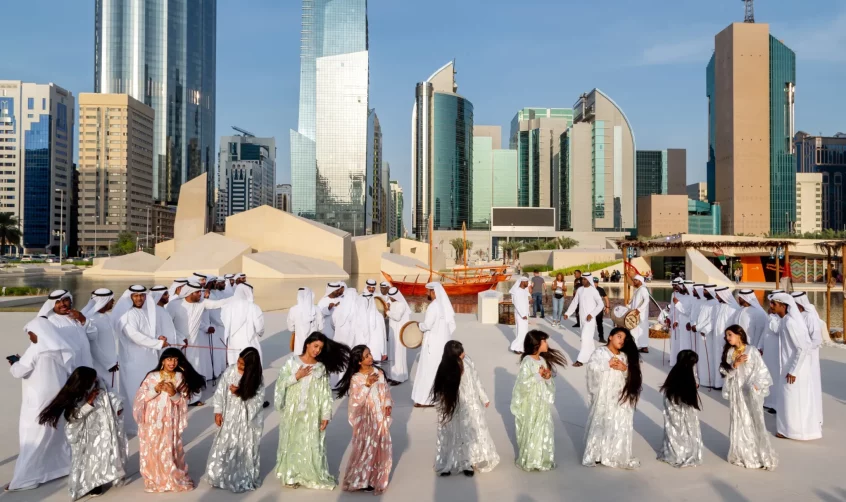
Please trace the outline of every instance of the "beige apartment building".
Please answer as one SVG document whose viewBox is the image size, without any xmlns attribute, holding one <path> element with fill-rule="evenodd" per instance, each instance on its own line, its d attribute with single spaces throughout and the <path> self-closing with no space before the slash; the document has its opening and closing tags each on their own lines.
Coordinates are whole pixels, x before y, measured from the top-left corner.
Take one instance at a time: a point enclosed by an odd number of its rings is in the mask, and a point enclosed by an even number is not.
<svg viewBox="0 0 846 502">
<path fill-rule="evenodd" d="M 796 173 L 796 220 L 794 224 L 794 232 L 798 234 L 809 232 L 822 232 L 822 196 L 823 174 L 819 173 Z"/>
<path fill-rule="evenodd" d="M 79 153 L 78 170 L 80 174 L 78 244 L 83 254 L 104 253 L 121 231 L 136 233 L 140 243 L 154 239 L 155 229 L 152 212 L 153 166 L 153 141 L 154 109 L 124 94 L 106 94 L 84 93 L 79 95 Z"/>
<path fill-rule="evenodd" d="M 637 228 L 639 235 L 651 237 L 666 236 L 688 232 L 689 223 L 688 214 L 688 195 L 650 195 L 638 198 Z"/>
<path fill-rule="evenodd" d="M 721 204 L 723 233 L 729 235 L 745 234 L 762 235 L 770 232 L 770 48 L 769 28 L 767 24 L 733 23 L 716 36 L 714 59 L 714 90 L 717 97 L 714 108 L 715 114 L 715 201 Z"/>
</svg>

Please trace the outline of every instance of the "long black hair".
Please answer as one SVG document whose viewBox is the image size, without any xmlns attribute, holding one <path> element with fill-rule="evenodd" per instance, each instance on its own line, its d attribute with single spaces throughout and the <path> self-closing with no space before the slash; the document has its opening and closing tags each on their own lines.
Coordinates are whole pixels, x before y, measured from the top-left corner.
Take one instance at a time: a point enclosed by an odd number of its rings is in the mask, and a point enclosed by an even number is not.
<svg viewBox="0 0 846 502">
<path fill-rule="evenodd" d="M 627 356 L 627 372 L 626 383 L 621 393 L 619 400 L 621 404 L 627 402 L 633 407 L 637 405 L 642 388 L 642 374 L 640 364 L 640 354 L 636 343 L 628 328 L 616 327 L 611 330 L 609 337 L 609 344 L 611 338 L 616 334 L 621 332 L 625 334 L 625 340 L 621 352 Z"/>
<path fill-rule="evenodd" d="M 361 364 L 364 358 L 364 352 L 369 348 L 365 345 L 361 344 L 354 347 L 350 350 L 349 357 L 349 361 L 344 374 L 335 388 L 337 399 L 339 399 L 347 395 L 351 386 L 352 379 L 355 375 L 360 370 Z M 382 369 L 374 365 L 373 368 L 377 371 L 382 371 Z"/>
<path fill-rule="evenodd" d="M 697 353 L 691 350 L 686 349 L 679 352 L 677 356 L 677 362 L 671 369 L 664 383 L 660 389 L 669 401 L 676 405 L 683 404 L 701 411 L 701 402 L 697 387 L 696 377 L 694 373 L 696 365 L 699 359 Z"/>
<path fill-rule="evenodd" d="M 728 371 L 733 370 L 732 364 L 727 361 L 728 350 L 733 346 L 729 344 L 725 335 L 729 331 L 741 337 L 743 345 L 748 345 L 748 336 L 742 326 L 735 324 L 727 327 L 725 330 L 724 337 L 726 341 L 724 346 L 720 363 L 720 367 Z"/>
<path fill-rule="evenodd" d="M 542 340 L 549 340 L 549 334 L 539 330 L 531 330 L 525 335 L 524 342 L 523 353 L 520 358 L 521 362 L 525 357 L 533 355 L 538 352 Z M 555 376 L 555 365 L 566 368 L 567 362 L 565 355 L 561 352 L 555 349 L 548 347 L 547 351 L 537 354 L 545 360 L 549 368 Z"/>
<path fill-rule="evenodd" d="M 239 359 L 243 359 L 244 363 L 244 370 L 239 383 L 235 395 L 239 397 L 244 401 L 248 401 L 256 395 L 263 382 L 263 374 L 261 358 L 258 350 L 253 347 L 246 347 L 239 355 Z"/>
<path fill-rule="evenodd" d="M 177 358 L 177 364 L 174 372 L 183 374 L 183 381 L 182 388 L 176 390 L 179 392 L 183 390 L 186 392 L 189 399 L 198 394 L 206 387 L 206 380 L 204 376 L 197 373 L 182 351 L 174 347 L 169 347 L 162 352 L 156 367 L 148 372 L 147 376 L 163 369 L 163 363 L 165 359 L 172 358 Z"/>
<path fill-rule="evenodd" d="M 459 390 L 461 378 L 464 368 L 463 360 L 460 356 L 465 352 L 463 346 L 459 341 L 451 340 L 445 344 L 441 361 L 438 367 L 430 396 L 431 401 L 437 406 L 440 424 L 446 424 L 451 420 L 457 407 L 459 399 Z"/>
<path fill-rule="evenodd" d="M 323 347 L 321 353 L 317 356 L 316 360 L 325 366 L 327 373 L 340 373 L 344 371 L 348 365 L 350 357 L 350 349 L 347 345 L 333 341 L 320 332 L 315 331 L 308 336 L 304 342 L 301 354 L 305 354 L 307 346 L 316 341 L 323 342 Z"/>
<path fill-rule="evenodd" d="M 38 417 L 38 424 L 56 428 L 60 417 L 64 416 L 69 421 L 75 410 L 86 400 L 90 393 L 97 386 L 97 371 L 89 367 L 81 366 L 75 369 L 57 395 L 44 409 Z"/>
</svg>

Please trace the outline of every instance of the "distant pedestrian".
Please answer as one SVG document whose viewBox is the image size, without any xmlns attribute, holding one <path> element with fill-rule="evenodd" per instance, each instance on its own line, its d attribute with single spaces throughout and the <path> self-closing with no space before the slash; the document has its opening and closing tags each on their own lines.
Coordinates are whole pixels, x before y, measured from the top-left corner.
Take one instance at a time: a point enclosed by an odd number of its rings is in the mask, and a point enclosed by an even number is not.
<svg viewBox="0 0 846 502">
<path fill-rule="evenodd" d="M 598 278 L 594 277 L 593 281 L 599 294 L 603 304 L 603 310 L 596 316 L 597 330 L 598 337 L 600 342 L 605 343 L 604 332 L 604 315 L 610 313 L 610 303 L 606 291 L 599 284 Z"/>
<path fill-rule="evenodd" d="M 582 285 L 581 275 L 582 275 L 580 270 L 575 270 L 574 272 L 575 280 L 574 278 L 573 296 L 573 300 L 575 303 L 579 289 Z M 580 323 L 579 308 L 577 307 L 573 314 L 576 320 L 573 328 L 580 328 Z"/>
<path fill-rule="evenodd" d="M 537 317 L 539 312 L 541 318 L 544 318 L 544 312 L 543 301 L 545 290 L 545 282 L 539 271 L 535 269 L 531 282 L 531 291 L 533 302 L 533 313 L 532 317 Z"/>
<path fill-rule="evenodd" d="M 566 284 L 563 273 L 558 273 L 553 282 L 551 288 L 553 294 L 552 303 L 552 326 L 559 326 L 561 321 L 564 308 L 564 303 L 567 290 Z"/>
</svg>

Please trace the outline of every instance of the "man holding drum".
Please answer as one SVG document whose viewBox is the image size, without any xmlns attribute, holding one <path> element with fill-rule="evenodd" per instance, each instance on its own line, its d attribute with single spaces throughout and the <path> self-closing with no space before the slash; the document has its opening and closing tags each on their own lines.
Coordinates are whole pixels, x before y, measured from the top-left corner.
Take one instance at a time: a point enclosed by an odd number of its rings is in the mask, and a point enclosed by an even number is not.
<svg viewBox="0 0 846 502">
<path fill-rule="evenodd" d="M 446 292 L 440 282 L 433 282 L 426 285 L 428 298 L 431 302 L 426 311 L 423 323 L 419 323 L 419 328 L 425 334 L 419 359 L 412 392 L 412 398 L 415 407 L 433 407 L 430 395 L 438 367 L 441 361 L 445 344 L 451 340 L 456 327 L 454 310 Z"/>
<path fill-rule="evenodd" d="M 596 288 L 592 286 L 592 278 L 590 272 L 580 276 L 581 286 L 577 291 L 564 317 L 565 321 L 578 310 L 579 322 L 581 329 L 581 348 L 573 367 L 580 367 L 587 363 L 595 348 L 594 337 L 596 330 L 596 318 L 604 309 L 604 304 L 599 293 Z"/>
</svg>

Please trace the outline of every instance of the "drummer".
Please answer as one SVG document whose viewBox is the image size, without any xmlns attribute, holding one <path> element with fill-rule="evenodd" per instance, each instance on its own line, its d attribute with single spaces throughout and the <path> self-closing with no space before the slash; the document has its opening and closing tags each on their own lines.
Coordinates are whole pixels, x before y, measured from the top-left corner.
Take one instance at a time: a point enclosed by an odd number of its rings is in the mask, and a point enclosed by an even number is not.
<svg viewBox="0 0 846 502">
<path fill-rule="evenodd" d="M 427 283 L 428 298 L 431 302 L 426 311 L 424 321 L 419 326 L 424 336 L 411 396 L 415 407 L 432 407 L 433 403 L 430 396 L 437 371 L 441 361 L 445 344 L 451 340 L 456 327 L 454 310 L 447 294 L 440 282 Z"/>
<path fill-rule="evenodd" d="M 366 294 L 370 294 L 376 296 L 377 294 L 377 283 L 375 279 L 368 279 L 366 282 L 366 287 L 365 291 L 362 292 L 362 295 Z"/>
<path fill-rule="evenodd" d="M 408 380 L 408 369 L 406 353 L 406 348 L 401 342 L 400 336 L 402 327 L 410 321 L 410 309 L 403 295 L 394 287 L 389 290 L 387 306 L 387 315 L 389 322 L 389 326 L 387 351 L 389 363 L 383 368 L 391 385 L 397 385 Z"/>
</svg>

